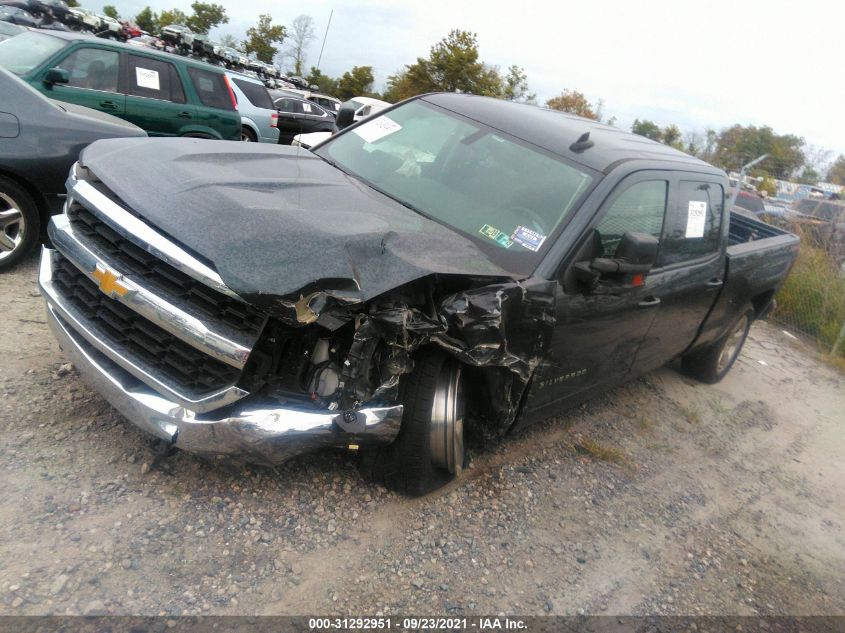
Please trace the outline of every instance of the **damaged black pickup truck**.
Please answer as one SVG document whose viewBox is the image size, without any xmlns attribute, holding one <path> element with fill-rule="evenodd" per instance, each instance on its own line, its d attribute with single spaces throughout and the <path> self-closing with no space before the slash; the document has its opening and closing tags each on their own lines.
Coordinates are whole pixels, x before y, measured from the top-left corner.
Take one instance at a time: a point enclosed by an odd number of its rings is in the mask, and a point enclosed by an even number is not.
<svg viewBox="0 0 845 633">
<path fill-rule="evenodd" d="M 122 413 L 165 445 L 205 454 L 238 454 L 254 462 L 275 463 L 308 450 L 327 446 L 368 452 L 369 473 L 393 489 L 421 495 L 461 472 L 468 442 L 495 438 L 680 357 L 683 370 L 707 383 L 722 379 L 738 355 L 753 319 L 764 316 L 797 255 L 798 238 L 752 219 L 731 215 L 724 204 L 728 178 L 722 171 L 668 147 L 591 121 L 531 106 L 466 95 L 436 94 L 411 99 L 350 127 L 313 150 L 180 139 L 132 139 L 99 141 L 85 150 L 69 178 L 66 210 L 52 220 L 39 274 L 50 323 L 62 347 L 86 378 Z"/>
</svg>

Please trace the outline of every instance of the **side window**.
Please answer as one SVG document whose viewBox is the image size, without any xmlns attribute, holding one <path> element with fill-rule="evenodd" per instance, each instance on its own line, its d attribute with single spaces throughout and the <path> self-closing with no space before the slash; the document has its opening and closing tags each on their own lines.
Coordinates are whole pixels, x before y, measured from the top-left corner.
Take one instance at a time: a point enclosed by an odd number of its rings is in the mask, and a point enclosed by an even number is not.
<svg viewBox="0 0 845 633">
<path fill-rule="evenodd" d="M 678 206 L 669 213 L 663 235 L 661 247 L 660 264 L 665 266 L 706 256 L 717 252 L 719 248 L 722 212 L 724 201 L 724 192 L 721 184 L 691 181 L 680 181 L 679 186 Z"/>
<path fill-rule="evenodd" d="M 69 75 L 68 86 L 103 91 L 118 92 L 119 58 L 118 52 L 96 48 L 78 48 L 58 63 L 58 67 L 67 71 Z"/>
<path fill-rule="evenodd" d="M 129 55 L 129 64 L 128 93 L 132 95 L 181 103 L 185 102 L 184 92 L 175 67 L 170 63 L 142 56 Z"/>
<path fill-rule="evenodd" d="M 283 99 L 278 99 L 275 103 L 277 109 L 283 112 L 295 114 L 297 113 L 301 113 L 301 109 L 300 109 L 297 101 L 293 99 L 289 99 L 281 98 Z"/>
<path fill-rule="evenodd" d="M 600 236 L 603 249 L 602 257 L 613 257 L 624 232 L 636 232 L 650 234 L 660 239 L 667 203 L 668 181 L 656 180 L 654 181 L 643 181 L 632 185 L 616 198 L 596 228 Z"/>
<path fill-rule="evenodd" d="M 194 67 L 189 67 L 188 72 L 194 87 L 201 103 L 208 107 L 229 110 L 235 110 L 235 108 L 230 91 L 223 74 Z"/>
</svg>

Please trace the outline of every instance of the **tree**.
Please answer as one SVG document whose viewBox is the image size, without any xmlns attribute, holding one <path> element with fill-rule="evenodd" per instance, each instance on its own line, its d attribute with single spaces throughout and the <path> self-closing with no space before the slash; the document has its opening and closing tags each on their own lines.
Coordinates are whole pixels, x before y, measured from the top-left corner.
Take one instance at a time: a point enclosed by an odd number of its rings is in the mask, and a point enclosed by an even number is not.
<svg viewBox="0 0 845 633">
<path fill-rule="evenodd" d="M 455 29 L 431 48 L 428 58 L 417 58 L 416 62 L 388 78 L 388 89 L 385 95 L 386 100 L 397 101 L 422 93 L 435 91 L 462 92 L 483 95 L 500 96 L 502 92 L 502 80 L 496 69 L 488 66 L 479 60 L 477 37 L 475 33 Z"/>
<path fill-rule="evenodd" d="M 336 93 L 337 89 L 338 80 L 323 74 L 320 70 L 315 67 L 312 67 L 310 73 L 306 79 L 309 85 L 317 85 L 319 88 L 319 92 L 326 94 L 333 95 Z"/>
<path fill-rule="evenodd" d="M 681 131 L 676 124 L 664 127 L 661 133 L 663 143 L 681 151 L 683 148 L 683 144 L 681 139 L 682 135 Z"/>
<path fill-rule="evenodd" d="M 344 101 L 357 96 L 365 95 L 370 92 L 374 81 L 373 70 L 372 66 L 355 66 L 351 70 L 346 72 L 338 79 L 335 94 L 338 98 Z"/>
<path fill-rule="evenodd" d="M 777 186 L 775 180 L 772 178 L 767 176 L 763 177 L 757 185 L 757 191 L 764 194 L 769 197 L 774 197 L 777 193 Z"/>
<path fill-rule="evenodd" d="M 223 34 L 219 39 L 219 43 L 221 47 L 227 48 L 231 48 L 236 50 L 240 50 L 240 42 L 233 35 L 229 34 Z"/>
<path fill-rule="evenodd" d="M 812 166 L 806 165 L 800 175 L 798 176 L 797 181 L 802 184 L 813 185 L 817 184 L 820 180 L 820 175 Z"/>
<path fill-rule="evenodd" d="M 802 147 L 804 143 L 802 138 L 792 135 L 777 135 L 768 125 L 763 127 L 735 125 L 723 130 L 719 135 L 713 161 L 725 169 L 738 170 L 743 165 L 764 154 L 768 154 L 768 158 L 753 171 L 758 175 L 769 175 L 781 179 L 788 179 L 796 175 L 806 162 Z"/>
<path fill-rule="evenodd" d="M 134 23 L 142 30 L 152 34 L 158 34 L 160 30 L 156 13 L 148 6 L 147 6 L 134 17 Z"/>
<path fill-rule="evenodd" d="M 845 186 L 845 155 L 840 155 L 831 166 L 826 175 L 826 181 L 832 183 Z"/>
<path fill-rule="evenodd" d="M 643 120 L 635 119 L 635 120 L 631 128 L 631 132 L 638 135 L 644 136 L 652 140 L 659 142 L 663 140 L 662 132 L 659 126 L 655 123 L 649 120 Z"/>
<path fill-rule="evenodd" d="M 72 8 L 75 7 L 79 7 L 79 2 L 76 0 L 67 0 L 67 5 Z"/>
<path fill-rule="evenodd" d="M 187 20 L 186 24 L 194 33 L 207 34 L 213 28 L 222 24 L 228 23 L 229 19 L 223 6 L 218 4 L 201 2 L 195 0 L 191 5 L 193 13 Z"/>
<path fill-rule="evenodd" d="M 290 44 L 285 51 L 285 55 L 291 58 L 293 65 L 293 74 L 299 76 L 303 75 L 305 66 L 306 51 L 311 41 L 315 39 L 314 28 L 314 19 L 307 15 L 299 15 L 293 20 L 288 37 Z"/>
<path fill-rule="evenodd" d="M 247 39 L 244 43 L 244 48 L 247 53 L 255 53 L 258 60 L 267 63 L 271 63 L 279 50 L 274 44 L 279 44 L 283 42 L 287 34 L 285 27 L 282 25 L 273 25 L 271 16 L 268 14 L 261 14 L 259 18 L 257 25 L 248 29 L 246 33 Z"/>
<path fill-rule="evenodd" d="M 115 6 L 111 5 L 103 5 L 103 14 L 114 19 L 119 19 L 119 14 Z"/>
<path fill-rule="evenodd" d="M 546 101 L 546 107 L 556 110 L 573 114 L 594 120 L 599 120 L 600 116 L 596 111 L 601 109 L 600 103 L 595 106 L 590 103 L 584 94 L 574 90 L 564 89 L 561 94 Z"/>
<path fill-rule="evenodd" d="M 172 24 L 187 25 L 188 16 L 185 13 L 178 9 L 172 9 L 170 10 L 165 10 L 160 13 L 157 18 L 157 24 L 159 30 Z"/>
<path fill-rule="evenodd" d="M 530 92 L 528 87 L 527 76 L 523 68 L 516 65 L 511 65 L 503 80 L 503 92 L 502 96 L 507 100 L 528 103 L 535 103 L 536 99 L 536 95 Z"/>
</svg>

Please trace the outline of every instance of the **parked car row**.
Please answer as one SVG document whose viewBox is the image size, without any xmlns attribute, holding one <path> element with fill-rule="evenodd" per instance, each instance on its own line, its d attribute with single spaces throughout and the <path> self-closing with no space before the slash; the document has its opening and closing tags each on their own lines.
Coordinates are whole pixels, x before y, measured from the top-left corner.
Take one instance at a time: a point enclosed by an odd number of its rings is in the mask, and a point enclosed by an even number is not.
<svg viewBox="0 0 845 633">
<path fill-rule="evenodd" d="M 70 168 L 83 148 L 95 140 L 106 138 L 146 136 L 145 132 L 137 126 L 116 117 L 81 106 L 51 100 L 13 74 L 0 68 L 0 93 L 3 97 L 0 107 L 0 271 L 9 268 L 26 256 L 39 243 L 50 215 L 59 211 L 65 199 L 65 184 Z"/>
</svg>

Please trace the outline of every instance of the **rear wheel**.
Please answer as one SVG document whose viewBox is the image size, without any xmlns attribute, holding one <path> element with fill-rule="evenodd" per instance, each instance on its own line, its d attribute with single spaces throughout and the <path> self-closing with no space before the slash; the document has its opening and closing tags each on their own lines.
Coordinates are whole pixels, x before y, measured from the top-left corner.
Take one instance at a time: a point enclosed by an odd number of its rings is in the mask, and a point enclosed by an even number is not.
<svg viewBox="0 0 845 633">
<path fill-rule="evenodd" d="M 423 495 L 447 483 L 460 474 L 465 465 L 466 455 L 464 440 L 465 404 L 461 363 L 439 350 L 426 350 L 416 356 L 414 370 L 402 380 L 401 393 L 404 410 L 400 431 L 394 443 L 378 451 L 371 464 L 371 473 L 374 479 L 392 490 L 413 496 Z"/>
<path fill-rule="evenodd" d="M 256 134 L 249 128 L 243 125 L 241 133 L 241 142 L 257 142 Z"/>
<path fill-rule="evenodd" d="M 682 358 L 682 368 L 685 373 L 698 380 L 711 384 L 719 382 L 729 371 L 739 355 L 749 332 L 754 313 L 752 306 L 747 306 L 739 318 L 722 338 L 709 346 L 697 351 Z"/>
<path fill-rule="evenodd" d="M 31 196 L 17 183 L 5 177 L 0 177 L 0 271 L 7 269 L 14 265 L 27 255 L 37 244 L 40 231 L 40 222 L 38 208 Z"/>
</svg>

